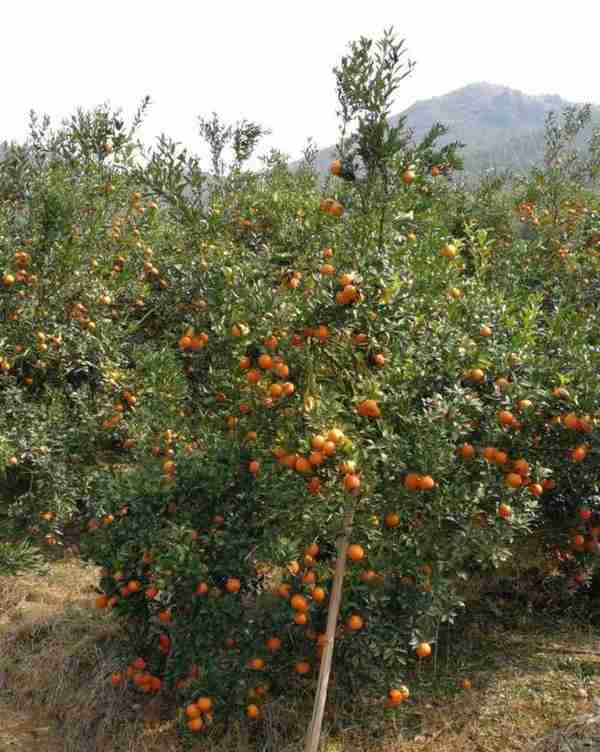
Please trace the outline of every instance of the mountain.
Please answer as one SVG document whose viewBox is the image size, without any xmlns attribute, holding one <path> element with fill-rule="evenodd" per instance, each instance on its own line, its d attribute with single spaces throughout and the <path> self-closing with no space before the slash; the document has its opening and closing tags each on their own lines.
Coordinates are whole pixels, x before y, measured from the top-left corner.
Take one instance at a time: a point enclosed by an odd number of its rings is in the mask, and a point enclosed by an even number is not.
<svg viewBox="0 0 600 752">
<path fill-rule="evenodd" d="M 571 103 L 554 94 L 550 95 L 532 96 L 508 87 L 486 83 L 473 83 L 444 95 L 417 102 L 401 113 L 390 118 L 390 123 L 395 125 L 401 116 L 406 116 L 406 124 L 413 132 L 415 140 L 419 140 L 435 122 L 441 122 L 450 128 L 449 132 L 440 143 L 458 140 L 467 145 L 463 152 L 466 172 L 472 174 L 494 167 L 524 169 L 542 157 L 544 145 L 544 125 L 547 114 L 551 111 L 559 112 Z M 318 171 L 326 171 L 335 153 L 335 147 L 329 147 L 319 152 L 317 162 Z"/>
</svg>

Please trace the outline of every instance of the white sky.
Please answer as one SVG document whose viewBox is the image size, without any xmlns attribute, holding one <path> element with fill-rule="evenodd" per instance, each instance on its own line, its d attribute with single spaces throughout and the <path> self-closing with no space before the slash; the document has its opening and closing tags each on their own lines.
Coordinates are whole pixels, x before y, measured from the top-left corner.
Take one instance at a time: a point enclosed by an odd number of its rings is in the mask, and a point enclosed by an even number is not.
<svg viewBox="0 0 600 752">
<path fill-rule="evenodd" d="M 106 101 L 130 114 L 146 93 L 154 102 L 142 134 L 149 143 L 161 130 L 197 152 L 201 150 L 196 117 L 216 111 L 228 122 L 243 118 L 260 122 L 274 132 L 264 145 L 276 147 L 296 158 L 311 135 L 321 148 L 337 141 L 335 88 L 332 70 L 352 39 L 379 34 L 390 25 L 406 40 L 408 55 L 418 63 L 412 76 L 404 82 L 393 112 L 399 112 L 414 101 L 440 95 L 478 80 L 507 85 L 531 94 L 556 93 L 569 100 L 600 102 L 599 48 L 600 4 L 597 0 L 505 0 L 496 3 L 491 0 L 346 0 L 342 2 L 271 0 L 119 0 L 5 0 L 0 5 L 0 69 L 2 73 L 0 140 L 25 138 L 29 110 L 50 114 L 55 124 L 80 106 L 88 108 Z"/>
</svg>

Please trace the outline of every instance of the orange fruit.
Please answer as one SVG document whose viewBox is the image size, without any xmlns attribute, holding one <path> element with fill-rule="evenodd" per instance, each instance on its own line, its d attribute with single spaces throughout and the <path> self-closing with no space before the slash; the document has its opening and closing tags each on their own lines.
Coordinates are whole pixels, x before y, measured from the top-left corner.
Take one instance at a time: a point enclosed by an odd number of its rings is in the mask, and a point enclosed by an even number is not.
<svg viewBox="0 0 600 752">
<path fill-rule="evenodd" d="M 252 658 L 248 663 L 248 667 L 252 670 L 260 670 L 264 669 L 265 665 L 265 661 L 260 658 Z"/>
<path fill-rule="evenodd" d="M 309 673 L 311 669 L 310 664 L 306 661 L 300 661 L 295 664 L 294 669 L 297 674 L 301 675 L 305 675 Z"/>
<path fill-rule="evenodd" d="M 351 614 L 353 615 L 349 616 L 346 622 L 346 626 L 353 631 L 357 631 L 363 628 L 364 624 L 364 621 L 360 615 L 356 614 Z"/>
<path fill-rule="evenodd" d="M 342 443 L 345 439 L 345 435 L 341 429 L 335 428 L 329 431 L 327 435 L 327 441 L 332 442 L 337 445 Z"/>
<path fill-rule="evenodd" d="M 296 460 L 295 466 L 295 470 L 300 473 L 305 474 L 311 472 L 312 468 L 311 462 L 307 458 L 301 457 Z"/>
<path fill-rule="evenodd" d="M 513 464 L 513 469 L 522 476 L 526 476 L 529 471 L 530 467 L 528 462 L 522 458 L 518 458 L 520 459 L 515 460 Z"/>
<path fill-rule="evenodd" d="M 419 482 L 419 486 L 418 486 L 420 490 L 432 490 L 435 486 L 435 482 L 433 478 L 428 475 L 420 477 Z"/>
<path fill-rule="evenodd" d="M 505 483 L 508 487 L 513 488 L 517 488 L 521 486 L 522 482 L 522 478 L 520 474 L 511 472 L 505 476 Z"/>
<path fill-rule="evenodd" d="M 188 718 L 192 719 L 200 717 L 201 711 L 197 705 L 192 703 L 186 707 L 185 711 Z"/>
<path fill-rule="evenodd" d="M 202 729 L 204 725 L 203 721 L 201 717 L 195 717 L 197 718 L 190 719 L 187 723 L 187 728 L 192 732 L 197 732 Z"/>
<path fill-rule="evenodd" d="M 381 413 L 378 405 L 376 401 L 372 399 L 368 399 L 363 401 L 357 406 L 357 410 L 359 414 L 363 417 L 380 417 Z"/>
<path fill-rule="evenodd" d="M 421 658 L 430 656 L 432 651 L 430 644 L 426 642 L 421 642 L 417 644 L 415 649 L 417 656 Z"/>
<path fill-rule="evenodd" d="M 585 459 L 587 455 L 587 448 L 584 446 L 579 446 L 571 451 L 571 460 L 574 462 L 579 462 Z"/>
<path fill-rule="evenodd" d="M 385 515 L 384 519 L 384 523 L 386 527 L 391 528 L 397 527 L 400 523 L 400 518 L 398 514 L 393 512 L 390 512 Z"/>
<path fill-rule="evenodd" d="M 420 476 L 415 473 L 408 473 L 404 479 L 404 485 L 406 489 L 412 490 L 416 490 L 419 488 L 420 480 Z"/>
<path fill-rule="evenodd" d="M 365 552 L 362 546 L 358 544 L 350 544 L 347 549 L 347 556 L 351 561 L 356 562 L 361 561 L 365 556 Z"/>
<path fill-rule="evenodd" d="M 315 602 L 319 603 L 323 602 L 326 598 L 326 592 L 323 588 L 319 587 L 315 587 L 312 592 L 312 597 Z"/>
<path fill-rule="evenodd" d="M 304 612 L 309 609 L 309 604 L 307 600 L 303 595 L 299 594 L 295 594 L 290 601 L 290 605 L 294 610 Z"/>
<path fill-rule="evenodd" d="M 494 457 L 494 462 L 498 465 L 502 466 L 508 462 L 508 454 L 505 452 L 500 450 L 496 450 Z"/>
<path fill-rule="evenodd" d="M 471 459 L 475 454 L 475 449 L 472 444 L 468 443 L 463 443 L 458 449 L 459 456 L 463 459 Z"/>
<path fill-rule="evenodd" d="M 481 452 L 483 457 L 489 462 L 494 461 L 496 456 L 497 450 L 493 447 L 485 447 Z"/>
<path fill-rule="evenodd" d="M 512 514 L 512 509 L 509 504 L 501 503 L 498 508 L 498 514 L 501 518 L 506 519 L 510 518 Z"/>
<path fill-rule="evenodd" d="M 254 720 L 260 717 L 260 710 L 258 706 L 254 704 L 251 704 L 246 707 L 246 716 L 250 719 Z"/>
<path fill-rule="evenodd" d="M 208 697 L 200 697 L 196 702 L 197 708 L 203 713 L 209 713 L 213 705 L 212 699 Z"/>
<path fill-rule="evenodd" d="M 276 637 L 270 637 L 266 642 L 266 647 L 269 652 L 273 653 L 278 651 L 282 646 L 282 642 L 280 638 Z"/>
<path fill-rule="evenodd" d="M 320 550 L 318 544 L 314 543 L 306 547 L 305 551 L 304 553 L 310 556 L 314 557 L 318 556 Z"/>
<path fill-rule="evenodd" d="M 241 583 L 239 579 L 235 578 L 227 578 L 225 585 L 225 589 L 230 593 L 238 593 L 241 587 Z"/>
<path fill-rule="evenodd" d="M 402 690 L 397 688 L 393 688 L 388 691 L 388 702 L 392 705 L 397 705 L 401 704 L 404 700 L 404 696 Z"/>
<path fill-rule="evenodd" d="M 320 451 L 323 449 L 326 442 L 326 438 L 321 435 L 317 435 L 311 438 L 311 446 L 313 450 Z"/>
<path fill-rule="evenodd" d="M 345 490 L 350 491 L 350 492 L 355 491 L 359 489 L 361 484 L 359 476 L 354 474 L 349 474 L 344 477 L 344 482 L 343 480 Z"/>
</svg>

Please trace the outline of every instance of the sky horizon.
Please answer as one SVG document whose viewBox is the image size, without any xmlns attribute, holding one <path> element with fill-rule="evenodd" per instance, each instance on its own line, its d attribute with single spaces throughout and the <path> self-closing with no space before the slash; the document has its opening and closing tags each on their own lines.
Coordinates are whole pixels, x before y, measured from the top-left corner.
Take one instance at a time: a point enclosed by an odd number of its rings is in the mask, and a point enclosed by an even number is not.
<svg viewBox="0 0 600 752">
<path fill-rule="evenodd" d="M 472 83 L 485 82 L 507 86 L 531 95 L 556 94 L 572 102 L 600 102 L 600 93 L 592 61 L 600 10 L 587 0 L 572 0 L 568 7 L 550 1 L 525 4 L 510 0 L 493 9 L 468 0 L 401 8 L 390 1 L 373 0 L 367 5 L 349 0 L 341 11 L 307 0 L 301 7 L 264 0 L 258 8 L 238 0 L 223 0 L 220 5 L 203 6 L 182 0 L 123 4 L 108 0 L 101 5 L 63 0 L 21 0 L 2 9 L 5 34 L 0 55 L 6 83 L 0 127 L 0 140 L 23 140 L 27 135 L 30 110 L 50 115 L 54 127 L 79 107 L 86 109 L 108 102 L 130 118 L 144 96 L 149 95 L 153 103 L 141 133 L 144 143 L 151 143 L 162 131 L 200 155 L 204 154 L 196 119 L 216 111 L 227 123 L 246 118 L 272 130 L 259 151 L 277 148 L 296 160 L 311 136 L 320 149 L 337 141 L 334 69 L 352 41 L 362 36 L 377 37 L 390 25 L 406 41 L 407 57 L 417 62 L 413 74 L 402 83 L 393 111 L 398 114 L 416 101 L 442 95 Z"/>
</svg>

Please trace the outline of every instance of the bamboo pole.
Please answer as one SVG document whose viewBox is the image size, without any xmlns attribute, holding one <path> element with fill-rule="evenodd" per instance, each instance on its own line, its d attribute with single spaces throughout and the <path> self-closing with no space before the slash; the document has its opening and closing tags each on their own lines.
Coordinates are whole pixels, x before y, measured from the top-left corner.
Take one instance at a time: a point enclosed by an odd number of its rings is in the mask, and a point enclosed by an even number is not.
<svg viewBox="0 0 600 752">
<path fill-rule="evenodd" d="M 325 646 L 321 660 L 318 683 L 314 702 L 312 718 L 307 733 L 305 745 L 305 752 L 318 752 L 323 718 L 327 696 L 334 647 L 335 635 L 342 596 L 342 589 L 346 565 L 346 554 L 354 516 L 354 509 L 345 512 L 343 523 L 343 528 L 337 540 L 337 558 L 332 591 L 329 605 Z"/>
</svg>

